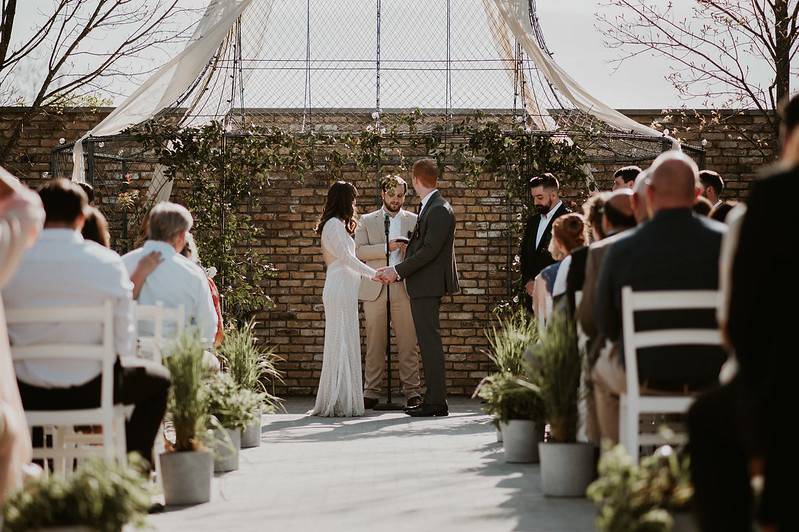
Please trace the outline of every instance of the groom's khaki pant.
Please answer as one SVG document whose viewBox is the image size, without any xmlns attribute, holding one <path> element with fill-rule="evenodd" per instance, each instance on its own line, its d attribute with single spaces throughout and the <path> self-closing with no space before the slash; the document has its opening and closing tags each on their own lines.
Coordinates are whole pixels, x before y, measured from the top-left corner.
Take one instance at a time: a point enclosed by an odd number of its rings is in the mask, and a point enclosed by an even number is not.
<svg viewBox="0 0 799 532">
<path fill-rule="evenodd" d="M 410 301 L 403 283 L 394 283 L 388 286 L 391 291 L 391 310 L 392 326 L 396 340 L 398 353 L 399 376 L 405 398 L 420 396 L 419 355 L 416 333 L 410 306 Z M 376 301 L 363 301 L 363 308 L 366 321 L 367 346 L 365 364 L 365 379 L 364 396 L 370 398 L 379 398 L 381 394 L 386 362 L 387 309 L 386 304 L 387 291 L 384 287 Z"/>
</svg>

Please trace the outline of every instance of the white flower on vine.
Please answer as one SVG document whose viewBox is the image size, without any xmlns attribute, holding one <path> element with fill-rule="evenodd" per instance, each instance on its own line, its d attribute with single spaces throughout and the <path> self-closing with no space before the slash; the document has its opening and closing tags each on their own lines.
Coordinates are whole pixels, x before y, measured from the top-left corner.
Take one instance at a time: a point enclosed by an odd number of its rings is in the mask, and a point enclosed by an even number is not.
<svg viewBox="0 0 799 532">
<path fill-rule="evenodd" d="M 368 132 L 372 132 L 374 129 L 374 127 L 370 125 L 366 127 L 366 131 Z"/>
<path fill-rule="evenodd" d="M 205 273 L 206 271 L 206 274 L 209 279 L 213 279 L 217 274 L 218 272 L 216 267 L 212 266 L 207 268 L 206 267 Z"/>
</svg>

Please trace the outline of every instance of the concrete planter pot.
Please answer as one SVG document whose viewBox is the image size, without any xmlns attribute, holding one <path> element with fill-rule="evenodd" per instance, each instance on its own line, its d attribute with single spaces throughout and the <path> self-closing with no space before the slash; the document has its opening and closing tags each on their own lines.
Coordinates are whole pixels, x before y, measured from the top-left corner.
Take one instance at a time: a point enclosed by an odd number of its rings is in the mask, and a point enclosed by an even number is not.
<svg viewBox="0 0 799 532">
<path fill-rule="evenodd" d="M 543 438 L 543 434 L 534 421 L 528 420 L 510 420 L 506 423 L 502 422 L 500 426 L 505 454 L 505 461 L 512 463 L 535 463 L 539 461 L 539 455 L 538 444 Z"/>
<path fill-rule="evenodd" d="M 161 469 L 161 474 L 165 500 L 166 505 L 184 505 L 204 503 L 210 501 L 211 489 L 211 481 L 213 474 L 213 457 L 211 453 L 206 451 L 192 451 L 190 452 L 173 452 L 160 454 L 159 458 Z"/>
<path fill-rule="evenodd" d="M 262 425 L 261 421 L 261 411 L 259 410 L 254 421 L 243 430 L 241 436 L 241 449 L 259 447 L 261 444 L 261 429 Z"/>
<path fill-rule="evenodd" d="M 585 497 L 585 493 L 588 486 L 594 478 L 594 447 L 588 443 L 539 443 L 539 450 L 541 465 L 541 480 L 543 493 L 548 496 L 561 497 Z"/>
<path fill-rule="evenodd" d="M 692 514 L 687 511 L 673 512 L 671 515 L 674 521 L 672 532 L 699 532 L 700 530 L 696 523 Z"/>
<path fill-rule="evenodd" d="M 231 429 L 225 428 L 223 433 L 219 428 L 214 430 L 215 445 L 214 446 L 214 472 L 219 473 L 233 471 L 239 469 L 239 450 L 241 447 L 241 428 Z"/>
</svg>

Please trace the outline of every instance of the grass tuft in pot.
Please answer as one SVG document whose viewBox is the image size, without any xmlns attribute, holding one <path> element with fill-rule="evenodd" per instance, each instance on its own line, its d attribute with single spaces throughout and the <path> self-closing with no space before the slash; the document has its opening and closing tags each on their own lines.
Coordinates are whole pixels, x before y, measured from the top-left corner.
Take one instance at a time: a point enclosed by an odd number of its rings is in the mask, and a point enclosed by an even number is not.
<svg viewBox="0 0 799 532">
<path fill-rule="evenodd" d="M 207 428 L 209 424 L 209 407 L 210 397 L 205 385 L 210 371 L 203 361 L 203 345 L 196 328 L 180 334 L 170 347 L 168 354 L 164 359 L 164 364 L 170 372 L 172 382 L 168 404 L 168 413 L 175 432 L 175 442 L 171 450 L 178 452 L 201 450 L 207 438 Z"/>
<path fill-rule="evenodd" d="M 519 309 L 511 313 L 498 317 L 497 322 L 486 333 L 490 348 L 486 353 L 500 373 L 504 372 L 521 377 L 525 372 L 525 362 L 524 355 L 526 350 L 538 341 L 538 330 L 537 323 L 525 309 Z"/>
<path fill-rule="evenodd" d="M 225 366 L 226 372 L 230 374 L 233 380 L 240 388 L 261 394 L 261 407 L 264 412 L 274 412 L 280 403 L 280 399 L 267 391 L 266 382 L 284 383 L 282 376 L 275 363 L 281 360 L 274 352 L 272 348 L 261 349 L 255 336 L 254 331 L 255 322 L 251 321 L 240 327 L 229 329 L 219 350 L 219 354 Z"/>
<path fill-rule="evenodd" d="M 214 416 L 222 427 L 230 429 L 243 429 L 255 420 L 258 410 L 264 399 L 264 394 L 247 389 L 240 388 L 229 374 L 219 372 L 209 376 L 207 382 L 209 399 L 209 413 Z"/>
<path fill-rule="evenodd" d="M 601 509 L 595 523 L 599 532 L 667 532 L 673 529 L 673 514 L 688 512 L 693 491 L 690 479 L 689 460 L 667 446 L 659 448 L 653 455 L 642 458 L 638 466 L 620 444 L 612 449 L 606 449 L 599 463 L 599 478 L 588 487 L 588 497 Z"/>
<path fill-rule="evenodd" d="M 534 347 L 532 358 L 532 373 L 536 376 L 531 382 L 539 391 L 550 427 L 550 441 L 557 443 L 576 443 L 579 420 L 578 404 L 581 397 L 580 384 L 582 365 L 582 356 L 578 348 L 576 330 L 572 320 L 560 313 L 556 313 L 541 337 L 541 342 Z"/>
<path fill-rule="evenodd" d="M 97 459 L 86 460 L 68 480 L 55 476 L 39 478 L 13 494 L 6 502 L 3 511 L 3 530 L 10 532 L 34 530 L 49 527 L 82 526 L 102 532 L 117 532 L 128 524 L 143 528 L 151 501 L 152 491 L 148 480 L 149 466 L 135 452 L 128 456 L 128 465 L 113 464 Z"/>
<path fill-rule="evenodd" d="M 493 415 L 498 422 L 505 423 L 511 420 L 529 420 L 541 423 L 544 418 L 544 408 L 538 392 L 521 382 L 519 376 L 513 375 L 507 372 L 493 374 L 485 378 L 477 390 L 476 395 L 485 401 L 484 412 Z"/>
</svg>

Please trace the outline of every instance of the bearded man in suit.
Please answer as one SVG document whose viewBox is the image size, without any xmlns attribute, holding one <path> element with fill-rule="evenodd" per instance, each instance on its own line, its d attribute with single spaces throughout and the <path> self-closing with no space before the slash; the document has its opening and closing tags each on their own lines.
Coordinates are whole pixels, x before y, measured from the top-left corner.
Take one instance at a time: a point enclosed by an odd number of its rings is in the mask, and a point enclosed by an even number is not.
<svg viewBox="0 0 799 532">
<path fill-rule="evenodd" d="M 522 281 L 527 295 L 525 299 L 528 310 L 532 311 L 532 296 L 535 277 L 546 267 L 555 262 L 548 250 L 552 232 L 552 226 L 555 219 L 571 211 L 563 204 L 559 197 L 559 182 L 552 174 L 547 173 L 534 177 L 529 182 L 529 188 L 533 201 L 535 212 L 527 221 L 521 243 L 521 248 L 519 253 Z"/>
<path fill-rule="evenodd" d="M 362 301 L 366 325 L 367 346 L 365 362 L 364 407 L 370 409 L 375 407 L 381 394 L 386 361 L 387 325 L 387 293 L 390 289 L 391 321 L 397 343 L 400 379 L 408 408 L 421 405 L 419 366 L 419 353 L 409 297 L 404 282 L 385 285 L 363 277 L 358 298 Z M 388 176 L 381 181 L 381 196 L 383 203 L 381 208 L 363 216 L 355 235 L 357 257 L 375 269 L 386 266 L 386 254 L 389 253 L 389 265 L 394 266 L 404 259 L 407 244 L 416 226 L 417 215 L 403 209 L 408 187 L 406 181 L 401 176 Z M 389 241 L 386 242 L 386 220 L 389 226 Z"/>
</svg>

